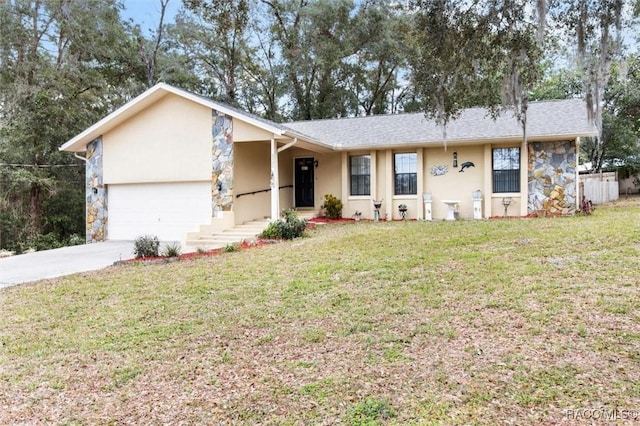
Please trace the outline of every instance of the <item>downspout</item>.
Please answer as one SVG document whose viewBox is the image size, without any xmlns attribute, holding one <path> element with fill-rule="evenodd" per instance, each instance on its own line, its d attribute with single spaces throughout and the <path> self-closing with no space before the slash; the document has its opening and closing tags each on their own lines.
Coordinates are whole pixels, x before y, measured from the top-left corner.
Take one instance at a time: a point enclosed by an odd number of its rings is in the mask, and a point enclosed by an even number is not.
<svg viewBox="0 0 640 426">
<path fill-rule="evenodd" d="M 296 144 L 298 140 L 297 137 L 290 142 L 279 148 L 278 148 L 277 152 L 279 153 L 284 151 L 284 150 L 288 149 Z"/>
<path fill-rule="evenodd" d="M 73 152 L 74 157 L 75 157 L 85 162 L 85 163 L 89 161 L 88 160 L 86 157 L 83 157 L 79 155 L 75 152 Z"/>
</svg>

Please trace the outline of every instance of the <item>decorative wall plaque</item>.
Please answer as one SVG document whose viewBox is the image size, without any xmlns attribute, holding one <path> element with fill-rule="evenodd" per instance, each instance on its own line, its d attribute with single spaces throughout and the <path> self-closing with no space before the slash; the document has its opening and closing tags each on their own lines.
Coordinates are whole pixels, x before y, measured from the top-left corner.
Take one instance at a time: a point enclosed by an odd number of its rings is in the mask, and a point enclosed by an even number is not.
<svg viewBox="0 0 640 426">
<path fill-rule="evenodd" d="M 432 167 L 431 167 L 430 171 L 431 175 L 436 176 L 441 176 L 447 173 L 448 169 L 446 165 L 437 165 Z"/>
</svg>

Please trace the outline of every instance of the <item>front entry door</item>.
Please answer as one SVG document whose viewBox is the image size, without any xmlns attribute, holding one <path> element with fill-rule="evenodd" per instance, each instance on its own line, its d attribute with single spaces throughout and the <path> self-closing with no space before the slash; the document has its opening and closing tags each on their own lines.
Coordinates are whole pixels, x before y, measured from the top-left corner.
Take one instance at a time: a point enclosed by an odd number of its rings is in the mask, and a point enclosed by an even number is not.
<svg viewBox="0 0 640 426">
<path fill-rule="evenodd" d="M 302 207 L 314 207 L 314 158 L 297 158 L 295 161 L 295 206 L 299 208 Z"/>
</svg>

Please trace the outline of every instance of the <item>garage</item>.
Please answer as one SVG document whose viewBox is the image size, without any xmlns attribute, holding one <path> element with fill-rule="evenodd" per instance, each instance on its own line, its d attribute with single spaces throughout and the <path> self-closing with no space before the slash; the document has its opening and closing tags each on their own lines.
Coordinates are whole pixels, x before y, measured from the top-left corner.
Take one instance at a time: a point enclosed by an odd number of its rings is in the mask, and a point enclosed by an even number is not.
<svg viewBox="0 0 640 426">
<path fill-rule="evenodd" d="M 107 205 L 108 213 L 107 240 L 133 240 L 139 236 L 147 234 L 156 236 L 162 241 L 181 241 L 187 232 L 197 231 L 200 224 L 210 224 L 212 215 L 211 198 L 211 182 L 180 182 L 176 183 L 114 184 L 107 186 L 108 201 Z"/>
</svg>

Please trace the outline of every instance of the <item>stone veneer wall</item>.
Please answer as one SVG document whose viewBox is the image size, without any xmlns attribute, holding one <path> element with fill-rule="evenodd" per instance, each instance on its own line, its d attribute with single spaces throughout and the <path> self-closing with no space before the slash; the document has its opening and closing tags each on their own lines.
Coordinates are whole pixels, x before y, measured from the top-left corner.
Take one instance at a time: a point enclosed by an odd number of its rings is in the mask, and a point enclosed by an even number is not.
<svg viewBox="0 0 640 426">
<path fill-rule="evenodd" d="M 562 142 L 529 142 L 528 147 L 528 213 L 539 213 L 551 215 L 561 215 L 574 214 L 576 210 L 577 196 L 576 168 L 577 160 L 575 142 L 569 141 Z"/>
<path fill-rule="evenodd" d="M 212 110 L 212 136 L 213 140 L 212 175 L 212 209 L 214 217 L 223 211 L 231 211 L 233 206 L 233 125 L 232 118 L 215 110 Z"/>
<path fill-rule="evenodd" d="M 87 158 L 86 167 L 86 239 L 87 243 L 92 243 L 106 240 L 108 218 L 107 201 L 107 189 L 103 182 L 103 143 L 101 137 L 99 137 L 87 145 L 86 158 Z"/>
</svg>

